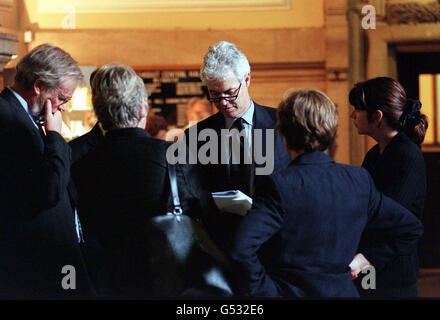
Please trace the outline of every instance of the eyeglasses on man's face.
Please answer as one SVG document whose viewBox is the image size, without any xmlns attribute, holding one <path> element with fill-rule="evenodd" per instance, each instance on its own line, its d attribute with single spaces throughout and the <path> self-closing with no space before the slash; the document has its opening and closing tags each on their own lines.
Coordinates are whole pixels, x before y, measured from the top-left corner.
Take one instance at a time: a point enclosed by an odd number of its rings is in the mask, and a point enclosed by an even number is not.
<svg viewBox="0 0 440 320">
<path fill-rule="evenodd" d="M 69 102 L 71 99 L 76 86 L 73 89 L 68 87 L 67 88 L 65 84 L 61 84 L 61 85 L 53 89 L 47 90 L 48 95 L 47 98 L 50 99 L 53 107 L 57 107 L 62 106 Z"/>
<path fill-rule="evenodd" d="M 210 97 L 207 99 L 211 102 L 213 102 L 216 104 L 220 102 L 223 99 L 228 102 L 232 102 L 236 100 L 238 97 L 241 87 L 242 83 L 240 83 L 239 87 L 235 90 L 235 94 L 234 94 L 227 96 L 223 96 L 217 97 L 213 96 L 210 92 Z"/>
</svg>

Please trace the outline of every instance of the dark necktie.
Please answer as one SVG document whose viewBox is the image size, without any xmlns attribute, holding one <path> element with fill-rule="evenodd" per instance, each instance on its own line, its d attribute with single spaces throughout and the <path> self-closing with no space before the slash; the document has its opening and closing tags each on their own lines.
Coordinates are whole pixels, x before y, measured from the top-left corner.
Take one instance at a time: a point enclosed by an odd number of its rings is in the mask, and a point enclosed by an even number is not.
<svg viewBox="0 0 440 320">
<path fill-rule="evenodd" d="M 232 135 L 230 143 L 230 162 L 229 179 L 231 186 L 231 188 L 240 190 L 248 195 L 252 195 L 251 184 L 251 164 L 245 164 L 245 152 L 249 151 L 245 149 L 250 146 L 245 144 L 244 138 L 240 136 L 235 136 L 235 132 L 231 130 L 235 129 L 238 130 L 238 134 L 244 130 L 243 119 L 238 117 L 233 123 L 230 129 Z M 235 165 L 232 161 L 233 157 L 235 157 L 235 159 L 239 159 L 239 163 Z M 232 140 L 239 141 L 239 148 L 237 148 L 237 142 L 235 145 L 235 149 Z"/>
<path fill-rule="evenodd" d="M 45 132 L 45 128 L 44 127 L 41 123 L 37 123 L 39 129 L 40 135 L 44 138 L 46 136 Z"/>
<path fill-rule="evenodd" d="M 46 135 L 45 133 L 44 122 L 38 117 L 36 117 L 32 116 L 33 119 L 38 128 L 40 134 L 43 139 Z"/>
</svg>

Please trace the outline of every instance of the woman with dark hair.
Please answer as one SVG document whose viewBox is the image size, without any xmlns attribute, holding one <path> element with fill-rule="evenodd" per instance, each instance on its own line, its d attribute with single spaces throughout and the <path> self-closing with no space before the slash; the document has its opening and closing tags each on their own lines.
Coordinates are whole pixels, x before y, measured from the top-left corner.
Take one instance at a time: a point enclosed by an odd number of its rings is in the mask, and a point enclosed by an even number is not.
<svg viewBox="0 0 440 320">
<path fill-rule="evenodd" d="M 349 99 L 354 108 L 351 117 L 360 134 L 368 135 L 379 143 L 369 150 L 361 166 L 369 171 L 378 189 L 410 210 L 417 218 L 421 220 L 426 194 L 426 175 L 424 159 L 420 147 L 425 135 L 428 125 L 427 117 L 420 112 L 421 105 L 418 100 L 408 99 L 404 88 L 395 80 L 385 77 L 380 77 L 356 84 L 349 94 Z M 364 290 L 359 287 L 361 297 L 416 297 L 418 293 L 417 288 L 418 268 L 417 246 L 413 247 L 411 254 L 398 257 L 390 262 L 384 269 L 377 271 L 376 290 Z M 372 232 L 367 232 L 362 237 L 359 252 L 365 247 L 382 240 Z"/>
<path fill-rule="evenodd" d="M 336 163 L 323 152 L 335 140 L 338 118 L 335 105 L 324 93 L 314 90 L 304 90 L 289 93 L 279 106 L 277 128 L 292 159 L 288 167 L 264 178 L 255 194 L 252 208 L 243 219 L 236 234 L 231 255 L 243 272 L 243 287 L 251 296 L 266 297 L 359 297 L 351 275 L 357 274 L 364 265 L 353 268 L 351 262 L 356 253 L 362 232 L 366 227 L 384 237 L 388 235 L 388 241 L 367 249 L 357 256 L 379 268 L 395 256 L 406 253 L 422 234 L 421 222 L 399 204 L 379 193 L 366 169 Z"/>
</svg>

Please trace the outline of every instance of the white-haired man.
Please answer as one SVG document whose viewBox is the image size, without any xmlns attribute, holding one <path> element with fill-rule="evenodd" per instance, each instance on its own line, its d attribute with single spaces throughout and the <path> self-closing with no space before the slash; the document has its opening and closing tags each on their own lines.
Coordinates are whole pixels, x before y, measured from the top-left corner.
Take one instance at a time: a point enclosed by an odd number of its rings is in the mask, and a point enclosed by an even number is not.
<svg viewBox="0 0 440 320">
<path fill-rule="evenodd" d="M 237 189 L 251 196 L 258 185 L 258 168 L 266 167 L 271 169 L 262 174 L 270 174 L 274 170 L 286 167 L 291 160 L 284 148 L 281 137 L 275 131 L 276 117 L 276 109 L 259 105 L 250 98 L 249 89 L 251 81 L 250 65 L 245 55 L 232 43 L 222 41 L 210 47 L 204 58 L 201 68 L 201 79 L 208 89 L 209 93 L 209 100 L 214 103 L 220 112 L 209 117 L 186 131 L 186 140 L 192 153 L 197 155 L 198 165 L 206 178 L 206 185 L 211 192 Z M 207 164 L 200 158 L 204 156 L 200 151 L 205 143 L 204 139 L 200 139 L 199 134 L 206 129 L 214 130 L 217 136 L 217 149 L 212 151 L 217 152 L 218 161 L 212 161 Z M 224 246 L 228 247 L 234 228 L 238 223 L 239 217 L 230 214 L 212 223 L 218 231 Z M 234 150 L 234 143 L 230 140 L 228 148 L 222 147 L 221 142 L 226 140 L 221 136 L 235 128 L 240 132 L 244 132 L 240 146 L 240 150 Z M 234 162 L 232 154 L 237 151 L 240 153 L 240 160 L 238 164 Z M 197 150 L 191 150 L 191 139 L 197 138 Z M 224 232 L 226 227 L 232 232 Z M 249 156 L 247 162 L 245 154 Z M 196 129 L 197 135 L 193 134 Z"/>
</svg>

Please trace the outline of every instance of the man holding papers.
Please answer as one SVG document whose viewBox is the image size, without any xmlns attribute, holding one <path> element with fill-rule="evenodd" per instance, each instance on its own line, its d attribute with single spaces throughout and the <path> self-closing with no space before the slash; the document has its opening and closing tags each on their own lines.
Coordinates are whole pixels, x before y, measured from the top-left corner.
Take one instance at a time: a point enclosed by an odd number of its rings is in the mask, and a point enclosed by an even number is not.
<svg viewBox="0 0 440 320">
<path fill-rule="evenodd" d="M 233 44 L 226 41 L 222 41 L 210 47 L 204 58 L 201 68 L 201 79 L 208 88 L 209 92 L 209 100 L 214 103 L 220 112 L 213 115 L 185 131 L 186 141 L 191 155 L 203 174 L 207 188 L 212 192 L 232 190 L 238 190 L 251 197 L 258 186 L 257 179 L 259 175 L 267 175 L 280 168 L 285 168 L 291 159 L 283 147 L 281 137 L 275 132 L 276 114 L 275 109 L 258 105 L 251 98 L 248 91 L 251 79 L 249 62 L 244 54 Z M 215 228 L 219 235 L 219 244 L 227 247 L 231 236 L 241 217 L 234 214 L 225 212 L 221 217 L 213 218 Z"/>
<path fill-rule="evenodd" d="M 242 216 L 246 215 L 247 211 L 251 208 L 252 204 L 252 199 L 240 191 L 238 190 L 232 190 L 230 191 L 216 192 L 212 193 L 212 195 L 216 204 L 219 209 L 222 209 L 228 212 L 237 214 Z"/>
<path fill-rule="evenodd" d="M 244 54 L 232 43 L 222 41 L 210 47 L 204 58 L 201 68 L 201 79 L 208 88 L 210 101 L 214 103 L 220 112 L 211 116 L 203 121 L 185 131 L 188 146 L 198 165 L 204 170 L 210 191 L 214 192 L 238 189 L 249 196 L 253 195 L 255 188 L 255 175 L 270 175 L 274 170 L 285 167 L 290 162 L 290 158 L 283 146 L 281 138 L 274 129 L 276 121 L 276 110 L 272 108 L 261 106 L 254 102 L 249 95 L 249 88 L 251 79 L 249 62 Z"/>
</svg>

